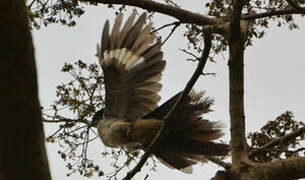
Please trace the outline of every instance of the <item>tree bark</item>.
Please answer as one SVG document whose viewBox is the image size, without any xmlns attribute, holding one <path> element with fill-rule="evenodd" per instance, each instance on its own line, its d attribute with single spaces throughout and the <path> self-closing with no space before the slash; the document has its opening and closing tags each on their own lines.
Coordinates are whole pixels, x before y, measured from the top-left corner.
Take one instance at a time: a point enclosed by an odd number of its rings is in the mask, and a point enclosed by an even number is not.
<svg viewBox="0 0 305 180">
<path fill-rule="evenodd" d="M 269 162 L 260 164 L 256 164 L 256 166 L 248 169 L 249 171 L 240 174 L 240 179 L 245 180 L 291 180 L 305 177 L 305 157 L 298 157 L 296 158 L 290 158 L 273 162 Z"/>
<path fill-rule="evenodd" d="M 0 3 L 0 60 L 1 69 L 0 73 L 1 85 L 0 92 L 1 100 L 0 111 L 1 115 L 0 136 L 0 180 L 31 179 L 47 180 L 51 179 L 47 159 L 44 141 L 44 136 L 41 118 L 41 111 L 38 96 L 37 77 L 35 60 L 31 34 L 29 30 L 27 15 L 25 9 L 25 0 L 1 0 Z"/>
<path fill-rule="evenodd" d="M 233 6 L 233 13 L 231 18 L 228 37 L 229 51 L 229 76 L 230 96 L 229 102 L 230 110 L 231 136 L 231 146 L 232 160 L 231 173 L 234 179 L 239 179 L 239 176 L 242 171 L 244 163 L 248 165 L 253 163 L 248 159 L 247 150 L 247 145 L 245 135 L 245 126 L 244 103 L 244 48 L 245 36 L 247 31 L 247 27 L 241 27 L 241 13 L 243 5 L 243 0 L 235 0 Z"/>
</svg>

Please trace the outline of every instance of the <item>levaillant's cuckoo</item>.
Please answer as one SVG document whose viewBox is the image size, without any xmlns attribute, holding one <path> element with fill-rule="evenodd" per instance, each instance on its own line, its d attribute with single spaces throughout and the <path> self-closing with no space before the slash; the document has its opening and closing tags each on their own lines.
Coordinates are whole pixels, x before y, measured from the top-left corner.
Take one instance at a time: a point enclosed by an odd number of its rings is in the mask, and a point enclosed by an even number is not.
<svg viewBox="0 0 305 180">
<path fill-rule="evenodd" d="M 97 127 L 101 140 L 106 146 L 115 147 L 126 147 L 129 151 L 141 149 L 145 151 L 164 121 L 164 117 L 168 112 L 176 101 L 180 93 L 177 94 L 162 105 L 158 107 L 157 103 L 160 99 L 158 93 L 162 86 L 159 82 L 166 63 L 162 60 L 161 43 L 155 42 L 155 33 L 151 33 L 152 29 L 151 23 L 143 27 L 146 19 L 146 13 L 142 14 L 138 20 L 134 23 L 136 14 L 134 11 L 121 29 L 123 15 L 119 14 L 110 33 L 108 20 L 105 24 L 102 36 L 101 47 L 98 44 L 97 51 L 98 57 L 104 73 L 104 80 L 106 92 L 105 103 L 105 108 L 101 109 L 94 115 L 92 125 Z M 205 161 L 204 155 L 215 156 L 222 156 L 227 154 L 229 150 L 228 145 L 212 142 L 222 136 L 221 127 L 218 122 L 211 122 L 200 117 L 210 111 L 210 107 L 213 101 L 207 97 L 203 98 L 204 92 L 197 93 L 193 91 L 183 101 L 179 109 L 174 112 L 169 126 L 166 130 L 165 135 L 153 153 L 161 162 L 170 167 L 189 173 L 191 172 L 191 165 Z"/>
</svg>

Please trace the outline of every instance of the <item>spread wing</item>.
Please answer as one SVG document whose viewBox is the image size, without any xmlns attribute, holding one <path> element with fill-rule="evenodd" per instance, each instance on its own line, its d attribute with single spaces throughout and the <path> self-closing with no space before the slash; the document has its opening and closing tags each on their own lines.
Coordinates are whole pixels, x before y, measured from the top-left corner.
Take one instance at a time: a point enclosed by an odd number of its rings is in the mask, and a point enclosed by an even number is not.
<svg viewBox="0 0 305 180">
<path fill-rule="evenodd" d="M 155 41 L 155 34 L 151 33 L 152 25 L 151 23 L 147 25 L 143 28 L 146 18 L 146 13 L 142 14 L 135 24 L 133 23 L 136 15 L 134 11 L 122 28 L 121 27 L 123 15 L 119 14 L 116 19 L 111 34 L 109 34 L 109 22 L 106 21 L 102 36 L 101 49 L 98 45 L 98 55 L 104 74 L 104 80 L 106 92 L 105 103 L 105 117 L 111 117 L 126 118 L 131 121 L 143 116 L 155 109 L 160 98 L 158 94 L 162 86 L 159 82 L 161 78 L 161 74 L 165 67 L 165 63 L 162 59 L 163 54 L 160 50 L 161 46 L 160 43 L 151 44 Z"/>
</svg>

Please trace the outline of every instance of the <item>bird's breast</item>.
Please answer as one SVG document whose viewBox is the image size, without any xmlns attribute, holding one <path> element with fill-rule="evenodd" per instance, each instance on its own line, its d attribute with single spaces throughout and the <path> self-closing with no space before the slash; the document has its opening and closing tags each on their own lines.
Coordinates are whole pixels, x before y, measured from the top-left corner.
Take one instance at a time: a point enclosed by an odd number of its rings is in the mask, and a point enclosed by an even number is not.
<svg viewBox="0 0 305 180">
<path fill-rule="evenodd" d="M 106 119 L 100 120 L 97 126 L 98 131 L 101 139 L 106 146 L 115 147 L 121 146 L 128 142 L 127 132 L 130 125 L 130 123 L 125 121 L 124 119 L 112 118 L 108 118 L 110 119 Z"/>
<path fill-rule="evenodd" d="M 125 119 L 112 118 L 106 119 L 101 120 L 97 126 L 101 139 L 106 146 L 114 147 L 125 146 L 127 147 L 133 145 L 139 147 L 140 144 L 145 146 L 150 143 L 158 131 L 161 126 L 163 122 L 162 120 L 152 119 L 138 119 L 132 122 L 126 121 Z"/>
</svg>

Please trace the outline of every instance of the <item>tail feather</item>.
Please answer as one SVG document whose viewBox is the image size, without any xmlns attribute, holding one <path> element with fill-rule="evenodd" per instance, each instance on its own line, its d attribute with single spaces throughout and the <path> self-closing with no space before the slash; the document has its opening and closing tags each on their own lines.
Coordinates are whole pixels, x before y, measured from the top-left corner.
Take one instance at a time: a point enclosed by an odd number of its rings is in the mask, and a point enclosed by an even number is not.
<svg viewBox="0 0 305 180">
<path fill-rule="evenodd" d="M 168 150 L 173 152 L 195 154 L 213 156 L 223 156 L 227 154 L 228 152 L 228 145 L 225 144 L 215 143 L 211 141 L 201 141 L 195 140 L 191 138 L 168 137 L 167 137 L 160 143 L 160 147 L 163 151 Z"/>
<path fill-rule="evenodd" d="M 206 162 L 204 155 L 211 156 L 225 156 L 229 151 L 229 145 L 215 142 L 213 141 L 223 136 L 221 131 L 222 125 L 218 122 L 212 122 L 201 117 L 202 115 L 212 111 L 209 107 L 213 104 L 213 100 L 209 98 L 203 98 L 204 92 L 197 93 L 193 90 L 186 99 L 185 98 L 177 111 L 175 111 L 169 124 L 167 135 L 162 140 L 154 153 L 157 157 L 169 165 L 179 170 L 182 170 L 199 162 Z M 180 95 L 180 92 L 178 94 L 149 114 L 144 117 L 148 118 L 155 118 L 162 119 Z"/>
<path fill-rule="evenodd" d="M 196 161 L 193 160 L 188 158 L 181 153 L 179 153 L 168 151 L 157 151 L 154 153 L 157 158 L 165 165 L 170 168 L 174 168 L 180 170 L 182 170 L 192 165 L 196 164 Z"/>
</svg>

